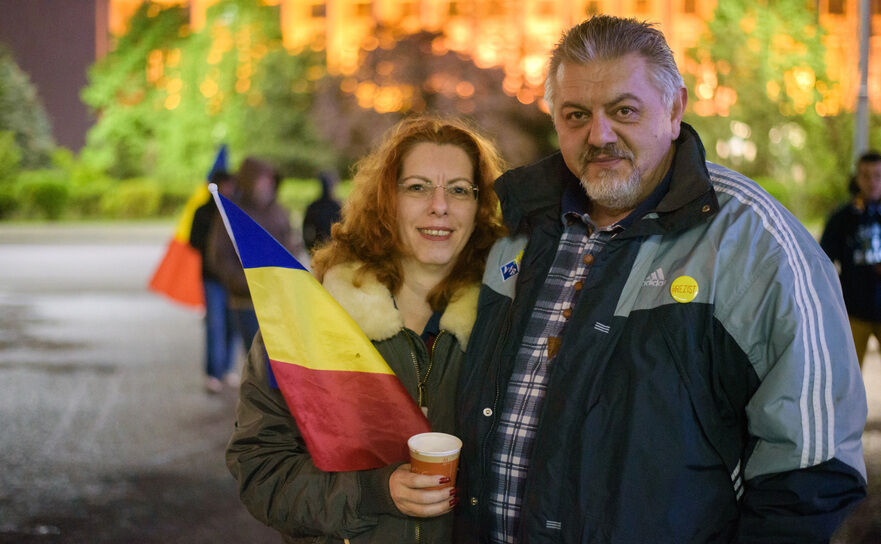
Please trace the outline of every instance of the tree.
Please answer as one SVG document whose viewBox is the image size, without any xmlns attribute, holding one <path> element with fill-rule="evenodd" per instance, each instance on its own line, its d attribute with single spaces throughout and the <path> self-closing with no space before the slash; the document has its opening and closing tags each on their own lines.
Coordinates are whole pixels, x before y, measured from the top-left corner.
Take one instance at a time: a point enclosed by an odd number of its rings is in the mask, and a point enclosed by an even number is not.
<svg viewBox="0 0 881 544">
<path fill-rule="evenodd" d="M 526 104 L 503 92 L 504 71 L 500 68 L 480 69 L 466 55 L 443 49 L 441 34 L 425 32 L 409 35 L 397 35 L 390 28 L 379 28 L 376 33 L 384 46 L 363 50 L 358 70 L 352 75 L 325 78 L 319 86 L 314 113 L 315 124 L 324 136 L 345 153 L 342 160 L 350 162 L 362 156 L 375 146 L 384 131 L 406 115 L 426 113 L 444 116 L 459 116 L 470 120 L 494 141 L 507 161 L 513 165 L 529 162 L 553 150 L 553 127 L 549 116 L 540 110 L 536 103 Z"/>
<path fill-rule="evenodd" d="M 93 68 L 84 98 L 99 114 L 99 120 L 89 133 L 86 153 L 118 178 L 148 175 L 168 180 L 201 180 L 218 146 L 226 142 L 235 158 L 253 154 L 275 161 L 285 175 L 308 175 L 330 160 L 327 146 L 318 141 L 307 117 L 314 83 L 305 76 L 320 67 L 321 59 L 315 55 L 289 53 L 283 47 L 276 8 L 247 0 L 221 0 L 207 10 L 205 27 L 191 35 L 185 8 L 145 2 L 130 20 L 130 29 L 120 40 L 114 51 Z"/>
<path fill-rule="evenodd" d="M 21 168 L 38 168 L 48 164 L 54 145 L 49 119 L 33 85 L 28 77 L 17 65 L 8 49 L 0 45 L 0 169 L 5 177 L 9 177 L 13 169 Z M 11 138 L 2 136 L 4 132 L 11 133 Z"/>
<path fill-rule="evenodd" d="M 824 32 L 818 21 L 816 12 L 805 8 L 804 0 L 777 0 L 773 2 L 755 2 L 748 0 L 718 2 L 714 16 L 696 47 L 688 53 L 685 69 L 689 86 L 693 91 L 689 107 L 689 122 L 695 125 L 704 138 L 710 160 L 730 166 L 760 181 L 803 219 L 825 213 L 831 202 L 840 197 L 844 173 L 849 170 L 850 139 L 847 120 L 841 116 L 839 86 L 827 76 L 825 65 L 825 48 L 822 42 Z"/>
</svg>

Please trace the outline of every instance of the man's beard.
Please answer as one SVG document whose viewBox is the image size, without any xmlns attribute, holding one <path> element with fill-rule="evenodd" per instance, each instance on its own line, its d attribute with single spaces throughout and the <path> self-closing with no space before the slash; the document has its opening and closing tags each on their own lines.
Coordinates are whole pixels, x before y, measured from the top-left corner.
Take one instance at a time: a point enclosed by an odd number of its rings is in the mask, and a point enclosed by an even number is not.
<svg viewBox="0 0 881 544">
<path fill-rule="evenodd" d="M 589 198 L 594 202 L 606 208 L 616 210 L 629 210 L 635 208 L 640 201 L 642 190 L 641 173 L 634 163 L 632 153 L 613 144 L 609 144 L 601 148 L 591 146 L 585 149 L 580 156 L 581 172 L 580 178 L 581 184 Z M 596 177 L 587 178 L 587 168 L 589 162 L 599 156 L 607 158 L 620 158 L 629 162 L 632 168 L 629 176 L 622 178 L 618 172 L 611 170 L 602 170 Z"/>
</svg>

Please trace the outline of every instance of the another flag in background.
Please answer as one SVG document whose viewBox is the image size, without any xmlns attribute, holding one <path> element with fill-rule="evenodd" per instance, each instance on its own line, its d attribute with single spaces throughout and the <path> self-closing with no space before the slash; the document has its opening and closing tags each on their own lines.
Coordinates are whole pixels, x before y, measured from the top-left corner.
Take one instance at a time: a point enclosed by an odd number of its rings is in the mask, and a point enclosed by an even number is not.
<svg viewBox="0 0 881 544">
<path fill-rule="evenodd" d="M 300 430 L 316 466 L 323 471 L 344 471 L 376 468 L 408 459 L 407 439 L 414 434 L 430 431 L 430 427 L 421 410 L 360 328 L 308 271 L 278 242 L 239 208 L 221 195 L 212 186 L 211 190 L 241 260 L 270 362 L 271 371 Z"/>
<path fill-rule="evenodd" d="M 206 184 L 201 184 L 189 198 L 178 221 L 175 233 L 167 246 L 165 253 L 149 283 L 150 289 L 182 304 L 198 309 L 204 309 L 204 293 L 201 274 L 201 257 L 198 251 L 190 245 L 189 240 L 194 214 L 197 208 L 209 201 L 210 195 Z M 213 165 L 206 176 L 209 180 L 216 171 L 226 170 L 227 158 L 227 150 L 225 144 L 219 149 Z"/>
</svg>

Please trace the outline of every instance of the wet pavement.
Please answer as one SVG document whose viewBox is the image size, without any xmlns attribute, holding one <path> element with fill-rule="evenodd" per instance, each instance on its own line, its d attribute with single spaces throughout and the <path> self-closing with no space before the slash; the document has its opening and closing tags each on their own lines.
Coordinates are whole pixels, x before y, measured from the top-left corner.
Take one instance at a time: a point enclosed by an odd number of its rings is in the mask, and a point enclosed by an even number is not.
<svg viewBox="0 0 881 544">
<path fill-rule="evenodd" d="M 0 543 L 278 543 L 281 538 L 252 518 L 238 500 L 235 485 L 223 462 L 223 451 L 232 427 L 236 391 L 228 389 L 216 396 L 203 391 L 201 316 L 148 292 L 145 287 L 173 229 L 171 225 L 116 225 L 0 226 L 0 466 Z M 864 438 L 871 493 L 835 536 L 834 544 L 881 543 L 881 357 L 875 348 L 864 370 L 870 415 Z"/>
<path fill-rule="evenodd" d="M 0 542 L 31 543 L 209 542 L 278 543 L 281 538 L 252 518 L 238 500 L 235 485 L 223 462 L 223 450 L 232 428 L 235 390 L 209 396 L 203 389 L 201 316 L 148 292 L 145 287 L 173 229 L 170 225 L 93 227 L 85 226 L 0 228 L 0 459 Z"/>
</svg>

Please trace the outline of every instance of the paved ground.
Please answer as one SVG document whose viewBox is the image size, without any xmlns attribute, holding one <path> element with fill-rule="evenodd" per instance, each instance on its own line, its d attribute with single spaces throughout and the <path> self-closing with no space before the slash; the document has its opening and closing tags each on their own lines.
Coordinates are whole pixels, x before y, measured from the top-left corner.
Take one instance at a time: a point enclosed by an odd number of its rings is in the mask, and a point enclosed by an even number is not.
<svg viewBox="0 0 881 544">
<path fill-rule="evenodd" d="M 200 317 L 144 290 L 172 226 L 114 226 L 12 227 L 0 225 L 0 498 L 0 543 L 277 543 L 278 536 L 252 519 L 239 503 L 232 480 L 223 464 L 222 452 L 231 430 L 235 391 L 209 397 L 202 389 Z M 875 349 L 864 373 L 870 397 L 870 418 L 864 438 L 871 494 L 836 535 L 835 544 L 881 543 L 881 357 Z"/>
<path fill-rule="evenodd" d="M 200 316 L 147 292 L 144 288 L 171 232 L 171 226 L 152 227 L 65 227 L 61 229 L 0 228 L 0 421 L 4 427 L 0 435 L 0 542 L 103 543 L 280 542 L 276 534 L 252 519 L 238 501 L 233 480 L 223 464 L 223 450 L 231 429 L 235 396 L 232 390 L 210 397 L 202 389 Z"/>
</svg>

